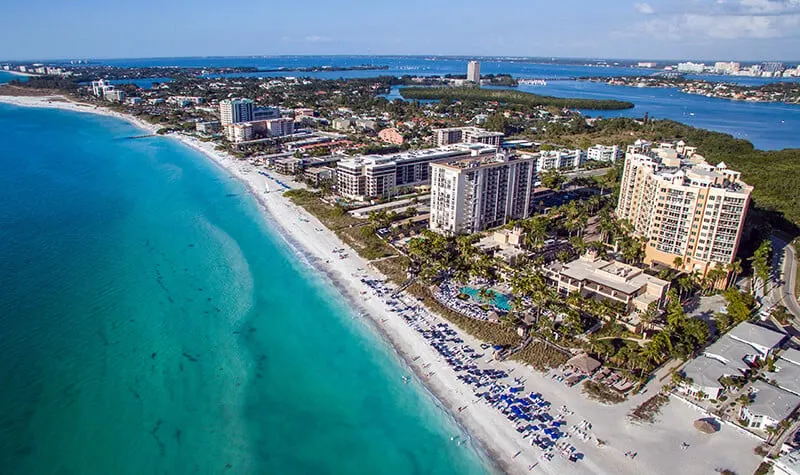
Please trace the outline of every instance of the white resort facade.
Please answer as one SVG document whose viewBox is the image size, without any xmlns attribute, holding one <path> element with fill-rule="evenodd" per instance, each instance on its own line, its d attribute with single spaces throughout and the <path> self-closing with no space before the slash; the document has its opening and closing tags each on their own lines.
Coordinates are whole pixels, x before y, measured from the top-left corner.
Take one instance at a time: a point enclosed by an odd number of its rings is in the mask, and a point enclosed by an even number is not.
<svg viewBox="0 0 800 475">
<path fill-rule="evenodd" d="M 505 153 L 496 153 L 488 155 L 453 159 L 431 164 L 431 200 L 430 229 L 444 234 L 469 234 L 505 224 L 510 220 L 529 217 L 535 207 L 532 198 L 536 176 L 536 161 L 534 157 L 511 156 Z"/>
<path fill-rule="evenodd" d="M 464 158 L 494 156 L 497 152 L 496 148 L 480 144 L 455 144 L 450 146 L 431 149 L 410 151 L 386 155 L 369 155 L 340 160 L 337 165 L 337 192 L 346 199 L 362 201 L 377 198 L 386 198 L 396 195 L 401 189 L 430 184 L 431 171 L 430 163 L 441 160 L 455 160 Z"/>
<path fill-rule="evenodd" d="M 573 150 L 553 150 L 537 152 L 532 154 L 524 153 L 521 155 L 526 158 L 535 158 L 537 171 L 541 172 L 551 170 L 566 170 L 579 168 L 586 162 L 586 154 L 582 150 L 577 149 Z"/>
</svg>

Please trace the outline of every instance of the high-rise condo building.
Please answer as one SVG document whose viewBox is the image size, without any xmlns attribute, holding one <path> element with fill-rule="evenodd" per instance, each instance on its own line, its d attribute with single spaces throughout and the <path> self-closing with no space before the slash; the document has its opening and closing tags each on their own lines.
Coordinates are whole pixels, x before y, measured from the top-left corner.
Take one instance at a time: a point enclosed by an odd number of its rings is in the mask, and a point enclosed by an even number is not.
<svg viewBox="0 0 800 475">
<path fill-rule="evenodd" d="M 456 127 L 437 129 L 433 130 L 436 140 L 436 145 L 440 147 L 452 144 L 463 143 L 479 143 L 499 147 L 501 146 L 504 135 L 502 132 L 491 132 L 478 127 L 466 126 L 468 127 Z"/>
<path fill-rule="evenodd" d="M 220 111 L 220 121 L 223 126 L 241 122 L 245 122 L 254 121 L 253 116 L 254 102 L 249 99 L 237 98 L 235 99 L 227 99 L 220 101 L 219 105 Z"/>
<path fill-rule="evenodd" d="M 436 232 L 451 235 L 477 232 L 506 224 L 509 220 L 525 218 L 531 215 L 534 208 L 532 197 L 536 178 L 536 157 L 514 157 L 502 152 L 480 157 L 467 157 L 431 163 L 431 198 L 430 229 Z"/>
<path fill-rule="evenodd" d="M 433 149 L 410 151 L 387 155 L 359 156 L 339 161 L 337 165 L 337 192 L 346 199 L 359 200 L 389 197 L 396 194 L 400 189 L 428 184 L 430 180 L 430 162 L 440 160 L 492 155 L 496 153 L 495 148 L 478 144 L 459 144 L 451 146 Z"/>
<path fill-rule="evenodd" d="M 723 162 L 713 167 L 696 153 L 690 157 L 680 154 L 672 144 L 663 144 L 658 148 L 649 149 L 649 144 L 637 142 L 637 146 L 630 146 L 627 153 L 616 214 L 619 218 L 628 220 L 632 225 L 634 234 L 645 239 L 645 263 L 658 263 L 689 272 L 698 271 L 702 276 L 718 265 L 723 268 L 734 260 L 740 242 L 752 188 L 741 180 L 740 173 L 729 169 Z"/>
<path fill-rule="evenodd" d="M 469 61 L 467 68 L 467 81 L 475 82 L 476 83 L 480 83 L 480 63 L 477 61 Z"/>
</svg>

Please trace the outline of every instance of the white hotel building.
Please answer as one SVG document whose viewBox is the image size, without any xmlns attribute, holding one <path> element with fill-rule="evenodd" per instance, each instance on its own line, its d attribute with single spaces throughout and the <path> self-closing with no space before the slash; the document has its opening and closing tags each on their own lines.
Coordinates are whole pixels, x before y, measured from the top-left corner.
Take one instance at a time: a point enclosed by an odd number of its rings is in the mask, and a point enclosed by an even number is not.
<svg viewBox="0 0 800 475">
<path fill-rule="evenodd" d="M 534 207 L 531 197 L 533 193 L 536 176 L 536 158 L 532 156 L 524 157 L 513 157 L 501 152 L 483 156 L 467 157 L 431 163 L 431 199 L 430 230 L 448 235 L 473 233 L 505 224 L 510 220 L 529 217 Z"/>
<path fill-rule="evenodd" d="M 386 155 L 372 155 L 355 157 L 339 161 L 337 165 L 337 192 L 346 199 L 363 201 L 368 199 L 389 197 L 395 194 L 401 189 L 428 184 L 430 180 L 430 163 L 439 160 L 492 155 L 498 152 L 495 148 L 478 144 L 458 144 L 434 149 L 410 151 Z"/>
<path fill-rule="evenodd" d="M 277 119 L 243 122 L 238 122 L 226 125 L 224 128 L 227 139 L 232 142 L 239 143 L 259 138 L 278 137 L 294 134 L 294 120 L 291 118 L 277 118 Z"/>
<path fill-rule="evenodd" d="M 467 69 L 467 80 L 476 83 L 480 83 L 481 74 L 480 71 L 480 63 L 477 61 L 469 61 Z"/>
</svg>

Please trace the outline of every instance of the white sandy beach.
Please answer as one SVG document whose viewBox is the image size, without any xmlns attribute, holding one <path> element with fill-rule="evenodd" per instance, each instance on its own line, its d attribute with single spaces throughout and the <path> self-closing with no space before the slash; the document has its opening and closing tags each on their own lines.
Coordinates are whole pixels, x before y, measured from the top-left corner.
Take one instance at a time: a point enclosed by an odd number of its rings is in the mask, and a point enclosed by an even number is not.
<svg viewBox="0 0 800 475">
<path fill-rule="evenodd" d="M 417 373 L 419 381 L 423 381 L 461 423 L 508 473 L 576 474 L 580 473 L 619 474 L 711 474 L 717 469 L 729 469 L 741 474 L 753 472 L 761 460 L 752 451 L 759 441 L 724 424 L 718 433 L 707 436 L 692 427 L 693 420 L 704 416 L 679 400 L 672 399 L 654 424 L 639 425 L 628 422 L 627 413 L 658 391 L 658 382 L 651 383 L 646 392 L 616 406 L 606 406 L 587 399 L 580 392 L 580 386 L 571 388 L 524 365 L 511 361 L 482 363 L 482 366 L 502 369 L 525 381 L 525 392 L 538 392 L 556 408 L 566 405 L 572 414 L 566 417 L 569 426 L 586 420 L 592 423 L 592 437 L 585 442 L 575 437 L 569 439 L 586 457 L 575 464 L 558 455 L 548 462 L 540 459 L 541 451 L 521 436 L 500 412 L 481 401 L 477 402 L 470 388 L 457 379 L 456 374 L 422 336 L 411 328 L 406 322 L 354 275 L 375 279 L 384 278 L 353 251 L 348 248 L 346 259 L 340 259 L 332 254 L 332 249 L 348 247 L 315 218 L 282 196 L 282 188 L 273 180 L 260 174 L 254 166 L 214 150 L 214 144 L 203 142 L 188 136 L 173 134 L 174 138 L 201 152 L 246 184 L 272 220 L 278 224 L 289 242 L 308 257 L 314 268 L 326 274 L 355 307 L 371 318 L 372 322 Z M 47 107 L 113 116 L 131 122 L 152 134 L 156 127 L 129 116 L 90 106 L 44 97 L 0 97 L 0 101 L 23 106 Z M 477 349 L 481 343 L 460 331 L 464 342 Z M 638 452 L 635 460 L 624 455 L 627 451 Z M 289 178 L 281 178 L 282 182 L 295 186 Z M 685 450 L 681 445 L 684 441 L 690 445 Z M 605 442 L 598 447 L 597 439 Z"/>
</svg>

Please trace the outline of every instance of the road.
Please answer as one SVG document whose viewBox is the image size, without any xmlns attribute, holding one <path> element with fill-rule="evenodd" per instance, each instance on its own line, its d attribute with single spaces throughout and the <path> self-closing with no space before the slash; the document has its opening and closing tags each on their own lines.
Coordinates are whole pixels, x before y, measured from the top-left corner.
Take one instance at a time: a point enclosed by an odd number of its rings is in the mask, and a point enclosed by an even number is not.
<svg viewBox="0 0 800 475">
<path fill-rule="evenodd" d="M 796 279 L 797 263 L 796 252 L 793 246 L 789 245 L 785 240 L 773 235 L 771 239 L 773 247 L 772 277 L 767 289 L 767 292 L 762 301 L 762 308 L 769 312 L 777 305 L 783 305 L 795 318 L 795 326 L 800 328 L 800 307 L 794 293 Z"/>
</svg>

